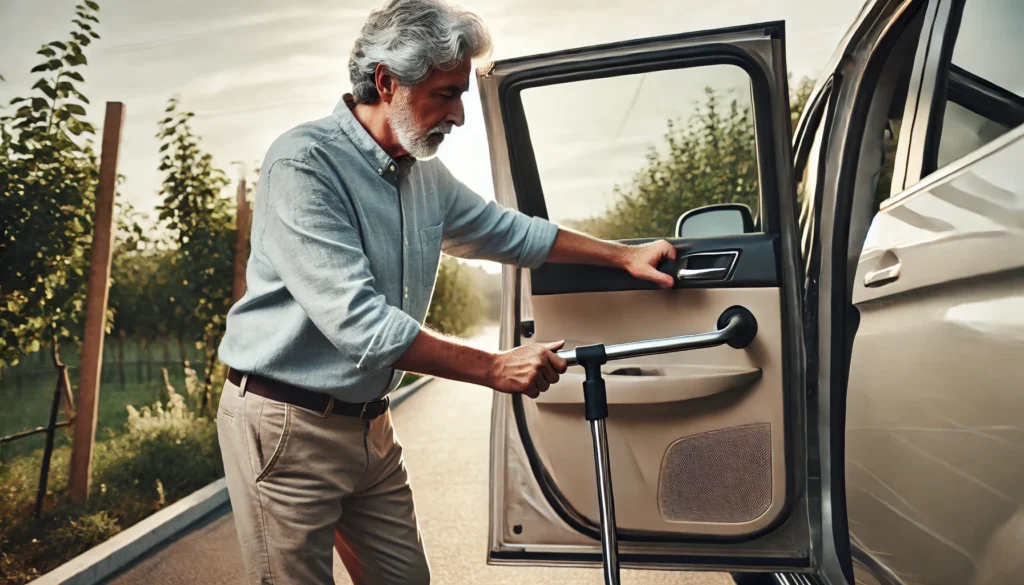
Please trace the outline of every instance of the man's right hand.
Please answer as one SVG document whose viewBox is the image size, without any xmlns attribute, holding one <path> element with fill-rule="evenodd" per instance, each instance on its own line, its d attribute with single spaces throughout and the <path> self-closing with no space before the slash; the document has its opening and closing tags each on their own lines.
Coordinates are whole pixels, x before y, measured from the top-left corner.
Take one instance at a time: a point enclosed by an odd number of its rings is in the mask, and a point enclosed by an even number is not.
<svg viewBox="0 0 1024 585">
<path fill-rule="evenodd" d="M 564 359 L 554 353 L 564 345 L 564 341 L 550 343 L 524 346 L 499 353 L 491 366 L 488 385 L 495 390 L 507 393 L 522 393 L 532 398 L 536 398 L 558 380 L 560 374 L 566 371 L 567 365 Z"/>
</svg>

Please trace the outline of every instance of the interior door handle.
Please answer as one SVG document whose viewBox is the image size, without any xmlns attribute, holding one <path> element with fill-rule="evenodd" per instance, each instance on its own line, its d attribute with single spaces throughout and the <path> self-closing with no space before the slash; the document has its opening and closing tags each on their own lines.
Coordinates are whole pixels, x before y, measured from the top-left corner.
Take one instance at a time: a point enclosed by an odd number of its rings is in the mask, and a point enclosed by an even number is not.
<svg viewBox="0 0 1024 585">
<path fill-rule="evenodd" d="M 715 277 L 724 277 L 727 273 L 730 267 L 713 267 L 715 268 L 692 269 L 684 268 L 679 270 L 676 277 L 681 280 L 698 280 L 709 279 Z"/>
<path fill-rule="evenodd" d="M 680 259 L 682 266 L 676 273 L 677 280 L 684 281 L 715 280 L 724 280 L 728 278 L 737 261 L 739 253 L 735 251 L 718 251 L 714 252 L 700 252 L 687 255 Z M 725 266 L 721 265 L 724 260 Z"/>
<path fill-rule="evenodd" d="M 864 279 L 864 286 L 869 288 L 881 286 L 898 280 L 900 274 L 901 264 L 897 256 L 892 251 L 887 251 L 879 262 L 878 267 L 866 273 Z"/>
</svg>

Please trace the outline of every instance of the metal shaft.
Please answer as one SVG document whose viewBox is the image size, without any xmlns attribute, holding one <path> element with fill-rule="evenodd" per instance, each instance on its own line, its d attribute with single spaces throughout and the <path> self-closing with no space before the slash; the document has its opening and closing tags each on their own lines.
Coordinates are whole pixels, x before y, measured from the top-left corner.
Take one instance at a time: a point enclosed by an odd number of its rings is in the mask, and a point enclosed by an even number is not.
<svg viewBox="0 0 1024 585">
<path fill-rule="evenodd" d="M 724 344 L 743 326 L 742 318 L 733 316 L 723 328 L 713 332 L 660 339 L 640 341 L 605 346 L 606 356 L 609 361 L 633 357 L 712 347 Z M 575 350 L 563 350 L 556 353 L 561 357 L 571 366 L 580 363 Z"/>
<path fill-rule="evenodd" d="M 598 499 L 600 514 L 601 538 L 604 561 L 603 570 L 606 585 L 619 585 L 619 566 L 613 492 L 605 420 L 600 419 L 590 421 L 594 445 L 594 449 L 597 477 Z"/>
</svg>

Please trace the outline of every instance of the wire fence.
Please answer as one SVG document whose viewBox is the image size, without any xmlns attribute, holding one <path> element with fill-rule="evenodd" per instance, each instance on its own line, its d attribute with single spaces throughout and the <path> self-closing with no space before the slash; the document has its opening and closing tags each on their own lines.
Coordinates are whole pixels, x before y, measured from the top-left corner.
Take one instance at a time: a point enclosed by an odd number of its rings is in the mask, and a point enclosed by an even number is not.
<svg viewBox="0 0 1024 585">
<path fill-rule="evenodd" d="M 117 388 L 124 389 L 133 384 L 161 381 L 161 368 L 168 368 L 172 379 L 184 379 L 183 366 L 186 360 L 201 378 L 204 373 L 205 355 L 191 343 L 176 339 L 149 340 L 110 336 L 105 342 L 101 383 L 104 388 Z M 41 384 L 52 389 L 55 372 L 50 349 L 46 347 L 24 359 L 16 366 L 6 368 L 0 372 L 0 397 L 17 397 L 38 393 Z M 76 381 L 79 369 L 79 355 L 71 347 L 62 349 L 61 353 L 67 356 L 65 360 L 71 381 Z"/>
<path fill-rule="evenodd" d="M 0 371 L 0 398 L 11 407 L 0 412 L 0 465 L 3 459 L 4 447 L 16 442 L 25 443 L 27 448 L 38 448 L 37 435 L 45 434 L 36 503 L 34 512 L 39 515 L 46 493 L 51 460 L 59 428 L 72 426 L 75 418 L 75 400 L 71 380 L 77 380 L 79 356 L 77 348 L 69 347 L 55 354 L 50 347 L 43 347 L 40 351 L 28 356 L 17 365 Z M 101 398 L 108 398 L 112 391 L 124 395 L 122 399 L 113 401 L 120 409 L 133 400 L 159 397 L 159 389 L 169 384 L 184 384 L 186 364 L 201 377 L 205 375 L 205 354 L 179 339 L 131 339 L 124 336 L 115 336 L 106 339 L 101 378 Z M 58 419 L 63 406 L 64 418 Z"/>
</svg>

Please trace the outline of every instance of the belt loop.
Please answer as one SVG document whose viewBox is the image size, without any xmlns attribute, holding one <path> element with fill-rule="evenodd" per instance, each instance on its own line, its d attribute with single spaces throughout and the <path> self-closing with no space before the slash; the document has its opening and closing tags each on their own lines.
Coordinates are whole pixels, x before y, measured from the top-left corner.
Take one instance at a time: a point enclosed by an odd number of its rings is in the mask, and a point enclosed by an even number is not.
<svg viewBox="0 0 1024 585">
<path fill-rule="evenodd" d="M 246 393 L 246 389 L 248 380 L 248 373 L 243 374 L 239 387 L 239 397 L 244 397 Z"/>
<path fill-rule="evenodd" d="M 324 411 L 321 415 L 322 418 L 327 418 L 332 414 L 335 403 L 335 398 L 333 395 L 329 395 L 329 398 L 327 406 Z"/>
</svg>

